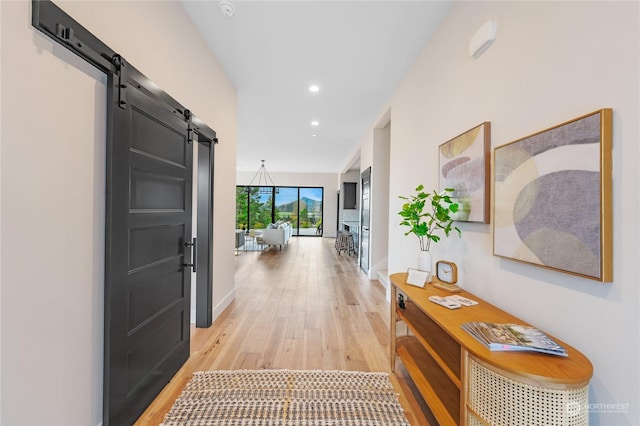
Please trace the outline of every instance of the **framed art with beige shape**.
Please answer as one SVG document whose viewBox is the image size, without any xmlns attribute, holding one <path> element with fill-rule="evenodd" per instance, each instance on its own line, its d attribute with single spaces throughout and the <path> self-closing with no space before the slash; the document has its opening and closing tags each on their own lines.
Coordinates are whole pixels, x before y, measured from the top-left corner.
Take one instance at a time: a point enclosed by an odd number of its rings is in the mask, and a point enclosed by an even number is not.
<svg viewBox="0 0 640 426">
<path fill-rule="evenodd" d="M 439 146 L 439 189 L 452 188 L 456 191 L 450 196 L 459 206 L 458 211 L 453 215 L 453 219 L 459 221 L 489 223 L 490 186 L 489 159 L 491 122 L 485 122 L 444 143 Z"/>
<path fill-rule="evenodd" d="M 601 109 L 499 147 L 494 150 L 494 204 L 494 255 L 540 266 L 603 282 L 612 282 L 612 109 Z"/>
</svg>

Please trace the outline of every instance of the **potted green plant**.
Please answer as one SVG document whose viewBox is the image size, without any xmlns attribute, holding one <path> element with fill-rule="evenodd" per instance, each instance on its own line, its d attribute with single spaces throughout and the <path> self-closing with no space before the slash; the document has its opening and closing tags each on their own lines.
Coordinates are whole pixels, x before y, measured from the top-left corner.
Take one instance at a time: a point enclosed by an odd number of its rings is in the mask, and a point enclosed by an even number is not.
<svg viewBox="0 0 640 426">
<path fill-rule="evenodd" d="M 454 229 L 461 237 L 461 230 L 453 224 L 452 214 L 458 211 L 459 205 L 452 200 L 451 195 L 455 190 L 450 187 L 439 193 L 435 190 L 431 193 L 424 191 L 424 186 L 420 185 L 415 189 L 416 194 L 408 196 L 398 196 L 405 201 L 399 214 L 402 218 L 400 225 L 410 227 L 405 235 L 412 233 L 418 237 L 420 244 L 420 253 L 418 257 L 418 269 L 432 273 L 432 261 L 429 249 L 432 242 L 438 242 L 441 238 L 438 234 L 442 232 L 447 238 Z"/>
</svg>

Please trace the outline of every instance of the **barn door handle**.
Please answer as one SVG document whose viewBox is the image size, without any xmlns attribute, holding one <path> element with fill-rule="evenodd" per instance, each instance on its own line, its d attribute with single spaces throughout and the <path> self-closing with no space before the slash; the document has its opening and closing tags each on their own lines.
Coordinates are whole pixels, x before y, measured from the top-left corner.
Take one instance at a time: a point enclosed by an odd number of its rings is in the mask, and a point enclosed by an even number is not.
<svg viewBox="0 0 640 426">
<path fill-rule="evenodd" d="M 185 263 L 184 266 L 187 267 L 192 267 L 192 272 L 196 274 L 196 270 L 197 250 L 196 237 L 194 237 L 191 242 L 186 242 L 185 245 L 187 247 L 192 247 L 192 263 Z"/>
</svg>

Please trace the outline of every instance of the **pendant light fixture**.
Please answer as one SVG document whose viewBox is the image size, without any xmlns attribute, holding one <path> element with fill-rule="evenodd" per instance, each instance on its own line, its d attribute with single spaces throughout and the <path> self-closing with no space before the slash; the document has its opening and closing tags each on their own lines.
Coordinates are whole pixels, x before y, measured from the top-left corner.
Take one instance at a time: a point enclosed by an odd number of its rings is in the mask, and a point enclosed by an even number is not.
<svg viewBox="0 0 640 426">
<path fill-rule="evenodd" d="M 272 195 L 272 189 L 275 185 L 272 179 L 267 171 L 265 167 L 265 160 L 261 160 L 261 165 L 248 186 L 254 186 L 254 182 L 257 181 L 255 186 L 259 187 L 258 193 L 261 194 Z"/>
</svg>

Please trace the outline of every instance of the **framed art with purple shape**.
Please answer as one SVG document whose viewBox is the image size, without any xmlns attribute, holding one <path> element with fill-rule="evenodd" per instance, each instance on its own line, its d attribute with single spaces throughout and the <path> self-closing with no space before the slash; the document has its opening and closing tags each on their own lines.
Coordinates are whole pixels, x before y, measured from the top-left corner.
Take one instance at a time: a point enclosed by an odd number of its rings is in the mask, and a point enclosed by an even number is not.
<svg viewBox="0 0 640 426">
<path fill-rule="evenodd" d="M 451 216 L 454 220 L 472 222 L 489 223 L 490 186 L 489 159 L 491 122 L 485 122 L 440 145 L 439 150 L 439 186 L 440 192 L 446 188 L 453 188 L 452 198 L 459 204 L 459 211 Z"/>
<path fill-rule="evenodd" d="M 604 282 L 612 282 L 612 109 L 601 109 L 494 149 L 494 255 Z"/>
</svg>

